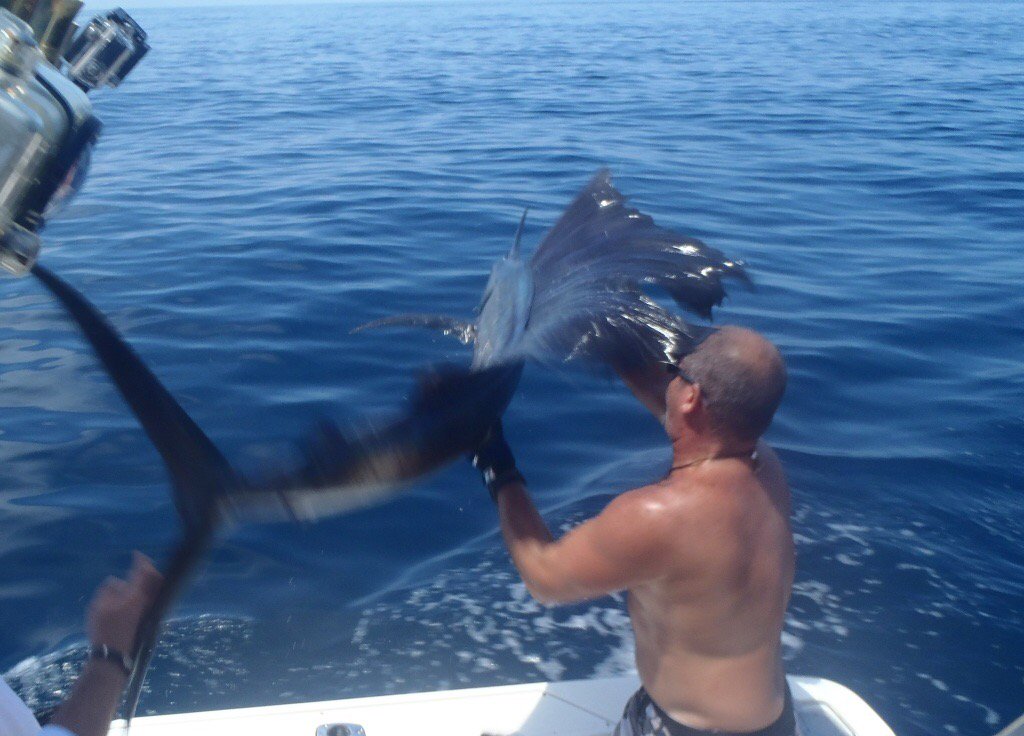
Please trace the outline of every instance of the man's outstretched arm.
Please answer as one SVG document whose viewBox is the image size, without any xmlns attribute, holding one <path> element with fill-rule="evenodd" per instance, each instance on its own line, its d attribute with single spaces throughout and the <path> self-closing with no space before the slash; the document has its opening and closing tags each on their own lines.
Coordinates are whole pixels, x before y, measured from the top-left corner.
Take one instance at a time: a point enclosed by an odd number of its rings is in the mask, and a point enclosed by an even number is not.
<svg viewBox="0 0 1024 736">
<path fill-rule="evenodd" d="M 636 365 L 634 366 L 617 366 L 615 370 L 625 384 L 636 397 L 655 417 L 661 424 L 665 424 L 666 410 L 666 391 L 673 376 L 662 366 Z"/>
<path fill-rule="evenodd" d="M 125 654 L 131 652 L 138 624 L 143 613 L 155 596 L 162 578 L 149 560 L 137 552 L 127 581 L 114 578 L 108 579 L 97 592 L 87 612 L 88 637 L 94 652 L 103 652 L 104 646 L 111 659 L 90 657 L 68 698 L 61 705 L 43 732 L 44 736 L 49 733 L 58 734 L 70 732 L 76 736 L 106 736 L 119 703 L 128 677 L 122 665 L 115 662 L 113 652 Z"/>
<path fill-rule="evenodd" d="M 495 430 L 474 458 L 474 465 L 480 469 L 498 507 L 502 533 L 514 564 L 532 595 L 543 603 L 566 603 L 590 599 L 621 590 L 654 577 L 664 570 L 665 546 L 661 541 L 663 523 L 642 490 L 618 497 L 598 516 L 576 527 L 559 540 L 554 539 L 531 499 L 498 425 Z"/>
<path fill-rule="evenodd" d="M 510 483 L 497 493 L 502 533 L 514 563 L 528 589 L 537 600 L 547 604 L 569 603 L 592 599 L 625 589 L 655 577 L 664 569 L 664 545 L 658 543 L 661 534 L 652 526 L 658 522 L 642 499 L 628 494 L 612 501 L 600 515 L 577 526 L 558 540 L 554 540 L 522 483 Z"/>
</svg>

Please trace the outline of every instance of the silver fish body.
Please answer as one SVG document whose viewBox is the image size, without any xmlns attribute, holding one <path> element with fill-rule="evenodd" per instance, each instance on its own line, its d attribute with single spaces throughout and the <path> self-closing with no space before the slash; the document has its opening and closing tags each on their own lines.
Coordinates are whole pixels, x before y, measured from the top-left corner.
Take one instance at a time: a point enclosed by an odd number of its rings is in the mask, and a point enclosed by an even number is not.
<svg viewBox="0 0 1024 736">
<path fill-rule="evenodd" d="M 331 422 L 323 423 L 302 445 L 305 457 L 301 463 L 277 475 L 270 473 L 219 499 L 223 517 L 233 521 L 276 521 L 287 517 L 307 521 L 348 512 L 389 499 L 411 482 L 472 451 L 481 442 L 496 419 L 504 412 L 517 386 L 523 367 L 521 363 L 503 363 L 477 370 L 448 365 L 425 376 L 405 413 L 395 420 L 357 432 L 344 432 Z"/>
<path fill-rule="evenodd" d="M 527 328 L 533 297 L 533 281 L 529 266 L 520 259 L 516 253 L 494 264 L 480 307 L 476 326 L 472 368 L 482 368 L 508 361 L 522 360 L 516 354 L 516 349 Z"/>
</svg>

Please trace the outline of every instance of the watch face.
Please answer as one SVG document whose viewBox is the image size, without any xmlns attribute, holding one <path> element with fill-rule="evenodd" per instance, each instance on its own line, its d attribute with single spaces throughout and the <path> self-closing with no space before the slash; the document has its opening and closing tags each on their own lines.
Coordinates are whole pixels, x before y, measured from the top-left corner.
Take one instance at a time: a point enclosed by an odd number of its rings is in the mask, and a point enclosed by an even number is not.
<svg viewBox="0 0 1024 736">
<path fill-rule="evenodd" d="M 130 676 L 133 668 L 133 661 L 125 654 L 104 644 L 93 646 L 90 651 L 90 658 L 109 662 L 117 666 L 126 676 Z"/>
</svg>

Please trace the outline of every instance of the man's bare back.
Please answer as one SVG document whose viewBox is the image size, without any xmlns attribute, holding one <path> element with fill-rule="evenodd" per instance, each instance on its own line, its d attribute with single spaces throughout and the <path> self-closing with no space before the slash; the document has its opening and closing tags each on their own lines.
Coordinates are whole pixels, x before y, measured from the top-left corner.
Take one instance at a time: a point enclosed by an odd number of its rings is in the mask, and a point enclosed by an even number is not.
<svg viewBox="0 0 1024 736">
<path fill-rule="evenodd" d="M 704 731 L 792 736 L 795 727 L 782 665 L 780 637 L 794 573 L 794 548 L 789 519 L 791 500 L 778 456 L 758 438 L 767 429 L 785 388 L 785 368 L 775 347 L 748 329 L 723 328 L 666 372 L 619 373 L 645 406 L 661 419 L 673 449 L 673 468 L 663 481 L 619 495 L 599 514 L 555 540 L 530 499 L 500 430 L 474 459 L 498 505 L 503 535 L 513 561 L 532 595 L 544 603 L 573 602 L 627 590 L 630 616 L 635 633 L 637 666 L 644 688 L 630 700 L 616 734 L 647 735 Z"/>
<path fill-rule="evenodd" d="M 751 732 L 775 720 L 783 710 L 784 676 L 781 664 L 780 637 L 794 572 L 794 548 L 789 521 L 790 495 L 782 469 L 773 451 L 761 442 L 756 463 L 740 459 L 720 460 L 677 471 L 660 483 L 633 492 L 641 502 L 660 505 L 664 514 L 677 520 L 678 534 L 666 540 L 679 564 L 663 576 L 629 589 L 629 611 L 636 638 L 636 662 L 643 684 L 655 702 L 675 720 L 697 728 Z M 738 699 L 737 693 L 757 694 Z"/>
</svg>

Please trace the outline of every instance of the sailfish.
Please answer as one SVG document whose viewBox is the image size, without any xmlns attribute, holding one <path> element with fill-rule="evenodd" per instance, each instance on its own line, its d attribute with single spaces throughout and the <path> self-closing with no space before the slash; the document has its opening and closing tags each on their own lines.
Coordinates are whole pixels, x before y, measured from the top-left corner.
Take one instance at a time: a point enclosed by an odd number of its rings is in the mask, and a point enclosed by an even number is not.
<svg viewBox="0 0 1024 736">
<path fill-rule="evenodd" d="M 429 370 L 400 415 L 360 431 L 342 430 L 336 423 L 322 423 L 301 444 L 303 459 L 287 467 L 252 477 L 237 471 L 100 311 L 78 291 L 39 263 L 32 271 L 74 321 L 164 461 L 184 534 L 167 563 L 161 590 L 141 620 L 133 649 L 134 666 L 125 697 L 124 716 L 130 722 L 137 710 L 144 678 L 164 619 L 219 529 L 228 524 L 292 519 L 313 520 L 386 500 L 412 481 L 474 450 L 509 406 L 527 360 L 547 365 L 582 360 L 594 365 L 639 366 L 674 361 L 689 352 L 703 331 L 657 303 L 646 291 L 649 286 L 662 288 L 680 307 L 706 318 L 724 298 L 726 277 L 748 282 L 743 266 L 697 240 L 656 226 L 651 218 L 626 205 L 606 170 L 599 172 L 579 194 L 526 261 L 520 253 L 523 220 L 509 254 L 494 265 L 474 322 L 439 315 L 409 315 L 387 318 L 361 327 L 412 324 L 440 329 L 474 347 L 469 365 L 447 365 Z"/>
<path fill-rule="evenodd" d="M 480 367 L 531 359 L 546 365 L 582 360 L 614 367 L 632 367 L 674 361 L 688 353 L 707 330 L 691 324 L 659 305 L 647 292 L 650 286 L 665 292 L 683 309 L 707 319 L 726 296 L 724 279 L 732 278 L 751 286 L 743 265 L 700 241 L 655 225 L 653 219 L 626 205 L 626 198 L 612 185 L 610 171 L 601 170 L 591 179 L 545 236 L 528 262 L 523 259 L 519 250 L 523 219 L 510 253 L 494 265 L 474 322 L 446 315 L 410 314 L 388 317 L 358 326 L 354 331 L 390 326 L 417 326 L 435 329 L 473 346 L 473 366 Z"/>
</svg>

